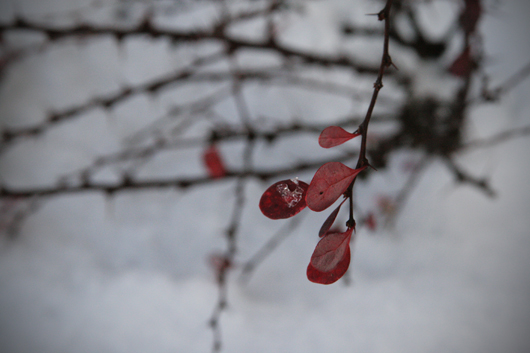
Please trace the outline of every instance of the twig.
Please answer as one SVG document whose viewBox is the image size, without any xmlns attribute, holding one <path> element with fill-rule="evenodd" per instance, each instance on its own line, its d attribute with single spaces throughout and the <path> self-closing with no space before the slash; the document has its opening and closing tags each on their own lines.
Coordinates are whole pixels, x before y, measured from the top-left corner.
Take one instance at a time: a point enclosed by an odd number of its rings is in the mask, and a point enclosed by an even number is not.
<svg viewBox="0 0 530 353">
<path fill-rule="evenodd" d="M 227 249 L 224 258 L 228 264 L 233 264 L 237 249 L 237 235 L 241 222 L 242 213 L 245 203 L 245 186 L 247 179 L 246 173 L 238 177 L 236 184 L 235 193 L 236 194 L 234 209 L 232 215 L 231 221 L 225 235 L 227 242 Z M 234 75 L 233 85 L 232 89 L 240 121 L 249 132 L 245 148 L 243 154 L 243 168 L 245 172 L 252 170 L 252 156 L 255 144 L 255 141 L 250 133 L 253 129 L 251 124 L 250 113 L 247 104 L 241 91 L 241 83 L 238 79 L 237 75 Z M 218 303 L 210 320 L 210 324 L 213 331 L 213 341 L 212 352 L 216 353 L 221 350 L 222 340 L 219 323 L 220 315 L 226 306 L 227 300 L 227 274 L 232 266 L 223 266 L 220 270 L 218 275 L 219 281 L 218 280 L 219 290 Z M 232 61 L 233 68 L 236 68 L 236 62 Z"/>
<path fill-rule="evenodd" d="M 527 79 L 530 74 L 530 62 L 529 62 L 514 74 L 505 81 L 496 87 L 492 89 L 488 89 L 487 87 L 483 87 L 481 94 L 481 97 L 484 101 L 489 102 L 497 101 L 502 95 L 508 92 Z M 471 102 L 476 101 L 478 97 L 471 101 Z"/>
<path fill-rule="evenodd" d="M 403 208 L 406 201 L 414 189 L 417 185 L 419 179 L 422 173 L 426 168 L 428 164 L 433 157 L 430 155 L 424 155 L 421 159 L 413 168 L 405 183 L 396 196 L 393 201 L 394 208 L 394 212 L 388 213 L 385 218 L 384 223 L 384 227 L 391 225 L 396 218 L 398 214 Z"/>
<path fill-rule="evenodd" d="M 63 28 L 53 27 L 42 24 L 32 23 L 27 20 L 19 19 L 14 23 L 0 26 L 0 32 L 18 29 L 27 29 L 41 32 L 47 35 L 50 40 L 56 40 L 61 38 L 106 35 L 111 35 L 121 41 L 124 37 L 142 35 L 152 38 L 166 37 L 176 42 L 194 42 L 214 40 L 222 41 L 233 51 L 241 48 L 274 50 L 285 57 L 293 57 L 301 59 L 306 63 L 318 64 L 325 66 L 334 66 L 350 68 L 360 73 L 373 73 L 378 72 L 372 67 L 366 66 L 346 56 L 342 56 L 319 54 L 289 47 L 281 42 L 272 41 L 268 39 L 263 41 L 249 40 L 231 37 L 224 31 L 227 23 L 221 23 L 215 28 L 205 30 L 183 31 L 172 29 L 157 28 L 148 17 L 145 21 L 132 28 L 125 28 L 97 26 L 86 24 Z"/>
<path fill-rule="evenodd" d="M 462 183 L 468 184 L 478 188 L 489 196 L 492 197 L 496 196 L 496 192 L 490 186 L 487 179 L 474 177 L 470 175 L 459 167 L 456 164 L 452 159 L 446 158 L 448 159 L 444 159 L 446 165 L 449 169 L 454 175 L 457 182 Z"/>
<path fill-rule="evenodd" d="M 460 153 L 481 148 L 492 147 L 505 142 L 510 141 L 516 138 L 523 137 L 530 135 L 530 126 L 523 126 L 525 127 L 516 128 L 503 131 L 489 137 L 485 138 L 477 139 L 469 142 L 462 145 L 459 151 Z"/>
<path fill-rule="evenodd" d="M 241 278 L 243 282 L 248 282 L 253 272 L 258 265 L 264 261 L 264 259 L 272 253 L 282 241 L 286 239 L 296 229 L 303 219 L 305 215 L 301 215 L 293 218 L 287 223 L 283 226 L 252 256 L 243 264 L 241 274 Z"/>
<path fill-rule="evenodd" d="M 219 60 L 223 56 L 219 52 L 209 56 L 197 59 L 187 67 L 162 78 L 138 85 L 125 87 L 116 92 L 105 97 L 95 98 L 89 101 L 61 111 L 48 114 L 47 118 L 41 123 L 27 128 L 11 129 L 3 129 L 0 143 L 4 146 L 8 143 L 22 137 L 34 136 L 42 133 L 54 125 L 76 117 L 85 112 L 95 108 L 102 107 L 108 109 L 118 103 L 124 101 L 134 95 L 142 93 L 154 93 L 171 84 L 192 79 L 192 68 Z"/>
<path fill-rule="evenodd" d="M 385 69 L 393 65 L 391 57 L 389 54 L 390 16 L 390 12 L 393 0 L 387 0 L 384 8 L 378 14 L 378 18 L 380 21 L 384 21 L 384 39 L 383 52 L 377 78 L 374 84 L 374 91 L 365 117 L 358 130 L 361 135 L 361 146 L 356 169 L 362 168 L 370 165 L 366 157 L 366 149 L 368 128 L 377 99 L 378 94 L 383 86 L 383 78 L 385 71 Z M 355 182 L 354 178 L 347 191 L 347 194 L 350 199 L 350 215 L 347 224 L 350 227 L 355 228 L 355 221 L 353 217 L 353 186 Z"/>
</svg>

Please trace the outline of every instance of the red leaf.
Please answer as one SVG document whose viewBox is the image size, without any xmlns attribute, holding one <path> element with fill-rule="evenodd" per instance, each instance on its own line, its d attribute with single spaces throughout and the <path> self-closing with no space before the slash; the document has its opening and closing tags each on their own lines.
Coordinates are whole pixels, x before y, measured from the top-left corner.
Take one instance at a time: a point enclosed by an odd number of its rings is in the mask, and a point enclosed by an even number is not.
<svg viewBox="0 0 530 353">
<path fill-rule="evenodd" d="M 307 206 L 306 201 L 306 193 L 309 186 L 307 183 L 294 179 L 277 182 L 268 188 L 261 197 L 259 205 L 260 209 L 264 215 L 272 219 L 282 219 L 289 218 L 297 214 Z"/>
<path fill-rule="evenodd" d="M 218 150 L 216 146 L 213 144 L 203 153 L 203 159 L 208 172 L 209 176 L 214 179 L 216 178 L 220 178 L 226 175 L 226 171 L 222 160 Z"/>
<path fill-rule="evenodd" d="M 329 126 L 322 131 L 319 137 L 319 145 L 324 148 L 329 148 L 334 147 L 340 145 L 353 138 L 360 135 L 359 133 L 352 134 L 340 127 L 334 126 Z"/>
<path fill-rule="evenodd" d="M 347 199 L 344 199 L 334 211 L 330 214 L 321 227 L 319 231 L 319 237 L 323 237 L 329 230 L 333 224 L 335 220 L 342 205 Z"/>
<path fill-rule="evenodd" d="M 320 167 L 315 174 L 310 184 L 306 197 L 307 205 L 311 210 L 318 212 L 323 211 L 336 201 L 346 190 L 358 173 L 362 171 L 365 167 L 357 169 L 352 169 L 339 162 L 329 162 Z"/>
<path fill-rule="evenodd" d="M 310 281 L 322 284 L 330 284 L 335 282 L 343 276 L 347 270 L 349 266 L 351 255 L 349 244 L 352 234 L 354 228 L 349 228 L 345 233 L 334 232 L 326 234 L 318 243 L 314 251 L 307 269 L 307 276 Z"/>
<path fill-rule="evenodd" d="M 463 52 L 459 55 L 451 65 L 449 69 L 449 72 L 454 75 L 460 77 L 464 77 L 468 76 L 472 69 L 474 64 L 472 60 L 471 55 L 470 48 L 466 47 Z"/>
<path fill-rule="evenodd" d="M 371 211 L 365 219 L 364 218 L 364 223 L 370 231 L 375 231 L 377 225 L 376 220 L 374 215 Z"/>
</svg>

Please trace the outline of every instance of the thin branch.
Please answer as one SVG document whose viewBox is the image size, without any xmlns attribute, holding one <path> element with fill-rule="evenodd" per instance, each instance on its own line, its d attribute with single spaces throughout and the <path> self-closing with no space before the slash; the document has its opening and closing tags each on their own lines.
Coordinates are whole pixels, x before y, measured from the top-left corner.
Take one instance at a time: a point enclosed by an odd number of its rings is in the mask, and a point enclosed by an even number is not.
<svg viewBox="0 0 530 353">
<path fill-rule="evenodd" d="M 460 147 L 459 152 L 466 152 L 472 150 L 496 146 L 496 145 L 510 141 L 516 138 L 527 137 L 530 133 L 530 125 L 527 126 L 511 129 L 500 132 L 489 137 L 475 140 L 468 142 Z"/>
<path fill-rule="evenodd" d="M 366 157 L 366 148 L 368 133 L 368 128 L 377 99 L 378 94 L 383 86 L 383 77 L 385 73 L 385 69 L 393 65 L 392 60 L 389 54 L 390 19 L 390 12 L 393 0 L 387 0 L 385 7 L 378 14 L 378 18 L 380 21 L 384 21 L 384 39 L 383 52 L 377 78 L 374 84 L 374 91 L 365 117 L 358 130 L 361 135 L 361 146 L 356 169 L 362 168 L 370 165 Z M 353 215 L 353 203 L 350 201 L 350 215 L 347 223 L 348 227 L 355 228 L 355 221 Z M 356 179 L 354 178 L 346 192 L 348 197 L 353 201 L 353 186 Z"/>
<path fill-rule="evenodd" d="M 485 178 L 480 178 L 474 177 L 470 175 L 464 171 L 451 159 L 446 158 L 444 161 L 449 170 L 453 173 L 457 182 L 461 183 L 468 184 L 477 188 L 482 191 L 487 195 L 491 197 L 496 196 L 496 192 L 491 188 L 487 179 Z"/>
<path fill-rule="evenodd" d="M 527 79 L 530 74 L 530 61 L 528 63 L 498 86 L 488 90 L 487 86 L 483 87 L 480 98 L 487 102 L 493 102 L 498 100 L 504 94 L 508 92 L 513 89 Z M 476 98 L 469 103 L 477 100 L 479 98 Z"/>
<path fill-rule="evenodd" d="M 382 57 L 377 78 L 374 84 L 374 91 L 364 120 L 359 127 L 359 131 L 361 134 L 361 147 L 358 162 L 356 167 L 357 169 L 369 165 L 366 155 L 366 148 L 368 128 L 377 99 L 379 92 L 383 86 L 383 78 L 385 71 L 385 69 L 393 65 L 389 52 L 389 37 L 390 21 L 389 23 L 390 11 L 393 0 L 387 0 L 385 8 L 379 12 L 378 17 L 379 21 L 384 21 L 385 25 L 385 29 L 383 51 Z"/>
<path fill-rule="evenodd" d="M 243 265 L 241 273 L 241 278 L 244 282 L 248 282 L 253 272 L 281 243 L 284 240 L 296 229 L 304 218 L 304 214 L 303 214 L 293 218 L 283 226 L 252 256 Z"/>
<path fill-rule="evenodd" d="M 242 214 L 245 204 L 245 187 L 247 180 L 247 175 L 243 174 L 237 177 L 235 192 L 235 203 L 234 208 L 229 226 L 226 231 L 225 236 L 227 243 L 227 249 L 224 257 L 226 262 L 231 265 L 234 261 L 237 250 L 237 234 L 240 227 Z M 243 170 L 246 172 L 252 170 L 252 157 L 255 145 L 255 141 L 250 132 L 253 130 L 251 123 L 250 111 L 242 93 L 241 81 L 239 80 L 237 75 L 234 75 L 232 90 L 241 124 L 249 131 L 242 158 L 243 162 Z M 218 277 L 219 292 L 218 303 L 210 320 L 214 336 L 213 340 L 212 353 L 220 352 L 222 343 L 219 322 L 220 316 L 227 303 L 227 275 L 231 267 L 225 266 L 220 269 Z M 232 56 L 232 69 L 237 69 L 237 65 Z"/>
<path fill-rule="evenodd" d="M 94 108 L 101 107 L 108 109 L 134 95 L 142 93 L 155 93 L 161 89 L 169 85 L 191 79 L 191 68 L 217 61 L 224 56 L 219 52 L 209 56 L 197 59 L 191 63 L 188 67 L 179 70 L 171 75 L 167 75 L 162 78 L 138 85 L 125 87 L 116 92 L 105 97 L 95 98 L 89 101 L 59 112 L 50 113 L 45 121 L 27 128 L 11 129 L 3 129 L 0 142 L 2 147 L 16 139 L 23 137 L 34 136 L 42 133 L 54 125 L 73 118 L 81 114 Z M 206 78 L 202 78 L 210 81 L 210 77 Z"/>
<path fill-rule="evenodd" d="M 111 35 L 121 41 L 124 37 L 142 35 L 152 38 L 166 37 L 176 42 L 194 42 L 210 40 L 218 40 L 224 42 L 233 51 L 244 48 L 273 50 L 285 57 L 295 57 L 307 63 L 329 66 L 347 67 L 360 73 L 373 73 L 378 72 L 372 67 L 366 66 L 346 56 L 328 55 L 292 48 L 280 42 L 268 40 L 260 41 L 237 38 L 232 37 L 225 33 L 226 23 L 220 23 L 214 28 L 206 30 L 195 30 L 185 31 L 173 29 L 166 29 L 158 28 L 148 19 L 133 28 L 124 28 L 100 26 L 85 24 L 64 28 L 53 27 L 42 24 L 37 24 L 18 18 L 14 23 L 0 25 L 0 32 L 18 29 L 24 29 L 38 31 L 47 35 L 50 40 L 56 40 L 61 38 L 106 35 Z"/>
<path fill-rule="evenodd" d="M 8 198 L 0 201 L 4 201 L 0 205 L 0 233 L 6 232 L 4 233 L 11 239 L 15 238 L 19 233 L 21 227 L 26 219 L 37 211 L 41 205 L 40 198 L 36 197 L 31 197 L 29 198 Z"/>
<path fill-rule="evenodd" d="M 385 227 L 390 225 L 397 217 L 399 212 L 403 209 L 406 202 L 412 192 L 417 185 L 420 178 L 422 174 L 427 167 L 433 156 L 428 154 L 423 156 L 419 162 L 415 165 L 408 177 L 405 183 L 396 196 L 393 201 L 393 206 L 394 212 L 388 213 L 385 218 L 384 223 Z"/>
<path fill-rule="evenodd" d="M 174 74 L 160 79 L 134 86 L 124 87 L 117 92 L 106 97 L 95 98 L 89 101 L 65 110 L 48 114 L 47 118 L 42 122 L 26 128 L 3 128 L 0 138 L 0 151 L 10 143 L 21 138 L 35 136 L 43 133 L 57 124 L 75 118 L 81 114 L 92 109 L 99 108 L 109 109 L 113 106 L 135 95 L 142 94 L 153 94 L 164 88 L 178 83 L 189 82 L 212 82 L 227 81 L 237 76 L 239 80 L 265 80 L 271 83 L 283 83 L 311 90 L 315 90 L 335 94 L 342 94 L 349 97 L 354 96 L 358 99 L 362 99 L 363 94 L 357 90 L 344 85 L 297 77 L 289 74 L 282 70 L 276 72 L 255 70 L 242 70 L 232 73 L 192 73 L 188 67 Z M 206 59 L 196 61 L 189 67 L 205 64 L 218 59 L 222 56 L 218 53 Z M 183 108 L 175 107 L 169 112 L 169 116 L 180 114 Z M 195 106 L 200 105 L 196 102 Z"/>
<path fill-rule="evenodd" d="M 10 188 L 6 186 L 0 186 L 0 198 L 13 197 L 50 196 L 90 192 L 103 192 L 110 194 L 125 190 L 145 190 L 150 189 L 173 188 L 183 189 L 200 185 L 219 182 L 225 179 L 239 178 L 244 177 L 265 180 L 308 170 L 312 170 L 317 168 L 331 159 L 315 160 L 294 164 L 290 167 L 273 169 L 269 168 L 264 169 L 240 170 L 236 170 L 228 171 L 224 178 L 212 179 L 206 176 L 188 177 L 179 177 L 160 179 L 138 180 L 131 179 L 129 176 L 124 176 L 121 182 L 113 183 L 105 183 L 93 182 L 87 180 L 78 185 L 63 185 L 44 187 Z M 346 161 L 357 155 L 354 151 L 352 152 L 347 152 L 331 158 L 332 160 L 339 161 Z"/>
</svg>

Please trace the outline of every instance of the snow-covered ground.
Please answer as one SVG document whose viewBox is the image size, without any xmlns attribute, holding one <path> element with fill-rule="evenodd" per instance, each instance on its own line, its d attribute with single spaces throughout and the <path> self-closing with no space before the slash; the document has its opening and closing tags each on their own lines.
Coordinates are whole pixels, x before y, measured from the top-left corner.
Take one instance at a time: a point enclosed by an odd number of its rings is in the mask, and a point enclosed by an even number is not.
<svg viewBox="0 0 530 353">
<path fill-rule="evenodd" d="M 442 163 L 430 164 L 392 228 L 373 233 L 360 229 L 355 242 L 350 276 L 353 284 L 316 285 L 306 280 L 305 271 L 325 214 L 307 214 L 301 225 L 258 267 L 248 283 L 240 282 L 237 269 L 229 277 L 228 306 L 220 318 L 223 352 L 357 352 L 370 353 L 409 352 L 523 353 L 530 352 L 530 182 L 529 137 L 460 155 L 458 161 L 475 175 L 489 176 L 498 197 L 489 198 L 472 187 L 456 186 Z M 98 193 L 53 197 L 25 222 L 16 241 L 0 238 L 0 353 L 61 353 L 210 352 L 213 338 L 207 323 L 217 302 L 217 285 L 206 260 L 211 253 L 225 249 L 224 233 L 233 202 L 234 182 L 223 182 L 199 188 L 118 193 L 110 198 Z M 179 62 L 168 54 L 167 42 L 155 41 L 149 51 L 142 51 L 134 41 L 126 42 L 120 52 L 111 38 L 100 38 L 80 46 L 66 42 L 12 67 L 4 76 L 0 90 L 0 113 L 5 125 L 27 124 L 42 117 L 44 106 L 62 107 L 117 88 L 122 81 L 135 82 L 161 73 Z M 9 186 L 48 185 L 54 181 L 58 171 L 74 170 L 99 154 L 115 150 L 132 127 L 126 117 L 158 109 L 173 97 L 161 97 L 153 108 L 141 97 L 113 110 L 110 118 L 101 110 L 90 111 L 71 123 L 66 123 L 33 141 L 22 142 L 0 156 L 0 179 Z M 485 16 L 481 25 L 491 73 L 498 83 L 529 61 L 529 2 L 505 1 Z M 471 136 L 487 136 L 502 129 L 530 124 L 530 81 L 526 81 L 497 104 L 474 109 L 470 126 Z M 284 223 L 264 218 L 256 205 L 266 185 L 253 181 L 247 185 L 247 203 L 239 236 L 238 261 L 247 260 Z M 181 152 L 182 165 L 167 167 L 163 157 L 151 163 L 153 173 L 195 175 L 203 171 L 197 156 Z M 59 1 L 38 2 L 27 0 L 1 6 L 30 14 L 65 5 Z M 328 27 L 334 9 L 321 2 L 313 5 L 311 16 L 323 15 L 318 24 Z M 133 69 L 144 60 L 154 60 L 153 67 L 140 73 Z M 393 181 L 389 176 L 376 179 L 381 189 Z M 229 164 L 231 152 L 237 153 L 237 146 L 225 150 Z M 333 43 L 327 43 L 323 50 L 334 50 Z M 345 5 L 337 0 L 335 7 L 341 10 Z M 299 178 L 309 181 L 310 173 Z"/>
</svg>

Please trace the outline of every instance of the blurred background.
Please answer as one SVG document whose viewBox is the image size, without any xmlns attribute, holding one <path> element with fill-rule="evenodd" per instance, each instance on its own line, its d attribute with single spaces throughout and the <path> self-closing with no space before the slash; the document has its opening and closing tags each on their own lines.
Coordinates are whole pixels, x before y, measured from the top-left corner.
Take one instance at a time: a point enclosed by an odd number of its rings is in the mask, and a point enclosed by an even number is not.
<svg viewBox="0 0 530 353">
<path fill-rule="evenodd" d="M 305 210 L 290 220 L 269 220 L 257 208 L 262 193 L 275 182 L 296 177 L 308 183 L 322 163 L 338 160 L 353 168 L 359 155 L 359 137 L 333 149 L 322 149 L 316 140 L 325 126 L 338 125 L 353 133 L 366 114 L 381 61 L 385 31 L 375 15 L 385 7 L 386 1 L 368 0 L 0 0 L 0 351 L 8 353 L 50 352 L 323 352 L 528 352 L 530 319 L 530 189 L 529 185 L 530 81 L 529 3 L 522 0 L 393 0 L 390 21 L 390 53 L 394 66 L 387 68 L 368 132 L 368 160 L 377 170 L 361 172 L 353 190 L 357 231 L 352 244 L 352 261 L 346 277 L 328 287 L 307 281 L 306 270 L 322 224 L 333 208 L 320 213 Z M 348 217 L 345 206 L 335 223 L 341 228 Z"/>
</svg>

